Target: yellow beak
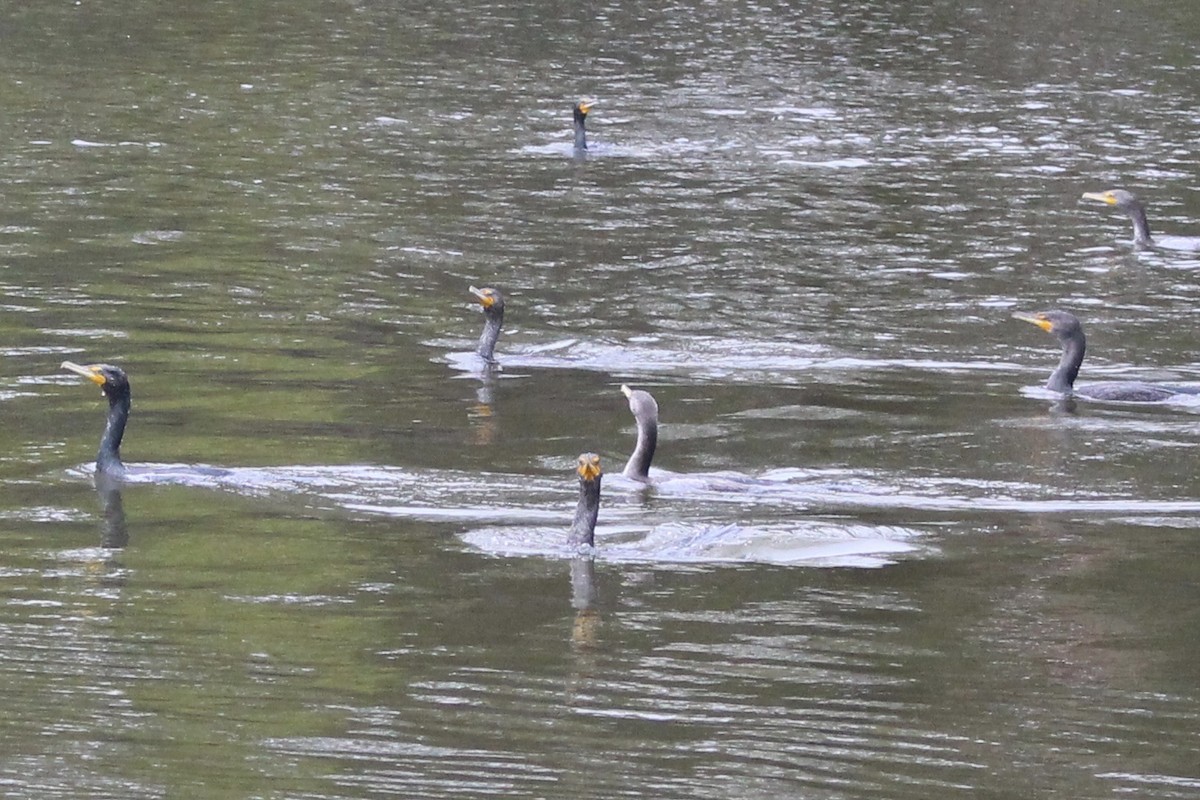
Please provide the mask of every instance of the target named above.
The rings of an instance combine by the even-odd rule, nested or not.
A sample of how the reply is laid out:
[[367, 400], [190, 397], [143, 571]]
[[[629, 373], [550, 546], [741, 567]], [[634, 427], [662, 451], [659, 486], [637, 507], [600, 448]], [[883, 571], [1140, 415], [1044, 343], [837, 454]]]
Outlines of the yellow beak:
[[100, 371], [98, 365], [81, 365], [68, 361], [64, 361], [61, 365], [62, 369], [74, 372], [82, 376], [99, 385], [103, 385], [106, 380], [104, 376]]

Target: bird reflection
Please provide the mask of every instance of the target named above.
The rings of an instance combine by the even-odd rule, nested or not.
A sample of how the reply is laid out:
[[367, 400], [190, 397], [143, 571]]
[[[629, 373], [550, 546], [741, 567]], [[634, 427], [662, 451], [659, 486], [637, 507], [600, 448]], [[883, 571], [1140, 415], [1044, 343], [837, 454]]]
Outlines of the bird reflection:
[[494, 413], [494, 393], [497, 364], [489, 363], [474, 376], [481, 382], [476, 391], [475, 402], [467, 412], [471, 428], [471, 441], [473, 445], [486, 446], [493, 444], [496, 438], [497, 428]]
[[127, 546], [129, 538], [121, 490], [121, 481], [104, 473], [97, 473], [95, 477], [95, 487], [103, 508], [103, 517], [101, 546], [110, 549], [121, 549]]
[[595, 580], [594, 563], [592, 557], [577, 557], [570, 562], [570, 576], [572, 593], [571, 604], [576, 611], [572, 622], [570, 639], [572, 647], [577, 651], [590, 651], [598, 647], [602, 618], [596, 607], [598, 598]]

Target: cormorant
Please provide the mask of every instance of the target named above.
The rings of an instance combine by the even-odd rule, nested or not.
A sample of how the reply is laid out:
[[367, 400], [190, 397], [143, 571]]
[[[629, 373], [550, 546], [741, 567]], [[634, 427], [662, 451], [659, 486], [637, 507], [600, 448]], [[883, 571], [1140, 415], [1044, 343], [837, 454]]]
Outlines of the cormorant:
[[635, 418], [637, 425], [637, 435], [636, 446], [623, 471], [623, 475], [627, 478], [646, 483], [650, 482], [649, 469], [656, 449], [658, 420], [658, 405], [653, 396], [646, 391], [633, 389], [623, 384], [620, 391], [629, 399], [629, 407]]
[[1137, 196], [1123, 189], [1112, 189], [1101, 192], [1090, 192], [1082, 194], [1082, 199], [1100, 202], [1118, 209], [1131, 218], [1134, 230], [1134, 244], [1141, 247], [1159, 247], [1176, 250], [1191, 251], [1200, 250], [1200, 238], [1179, 236], [1166, 236], [1156, 239], [1152, 238], [1144, 206]]
[[582, 100], [573, 106], [574, 129], [575, 137], [574, 146], [577, 151], [587, 151], [587, 144], [585, 124], [587, 115], [592, 107], [596, 104], [596, 100]]
[[100, 442], [96, 463], [97, 472], [116, 477], [124, 476], [126, 469], [121, 460], [119, 450], [131, 408], [131, 392], [127, 375], [121, 368], [107, 364], [80, 365], [69, 361], [63, 361], [61, 368], [74, 372], [99, 385], [109, 404], [106, 426]]
[[480, 337], [476, 353], [487, 362], [495, 362], [494, 351], [501, 329], [504, 312], [504, 299], [502, 293], [494, 288], [486, 288], [480, 289], [470, 285], [469, 291], [478, 298], [485, 317], [485, 325]]
[[594, 546], [594, 533], [599, 511], [602, 470], [599, 456], [594, 453], [583, 453], [578, 457], [576, 472], [579, 477], [579, 499], [567, 542], [574, 546]]
[[1074, 384], [1086, 351], [1086, 338], [1080, 321], [1071, 313], [1059, 310], [1051, 310], [1037, 313], [1013, 313], [1013, 318], [1029, 322], [1056, 336], [1063, 348], [1063, 353], [1059, 364], [1045, 385], [1050, 390], [1088, 399], [1127, 402], [1158, 402], [1179, 394], [1193, 394], [1188, 389], [1134, 382], [1112, 382], [1088, 384], [1076, 388]]

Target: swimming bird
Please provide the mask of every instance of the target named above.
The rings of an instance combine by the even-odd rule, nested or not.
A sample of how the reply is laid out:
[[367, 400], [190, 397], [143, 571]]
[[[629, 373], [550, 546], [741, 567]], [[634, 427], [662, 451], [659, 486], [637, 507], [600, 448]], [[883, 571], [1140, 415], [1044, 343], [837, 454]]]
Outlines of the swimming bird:
[[635, 448], [624, 468], [623, 475], [629, 479], [646, 483], [650, 482], [649, 469], [657, 446], [658, 418], [658, 405], [653, 396], [646, 391], [633, 389], [627, 385], [623, 384], [620, 391], [628, 398], [629, 407], [635, 418], [637, 426], [637, 438]]
[[1047, 389], [1065, 394], [1096, 400], [1128, 402], [1159, 402], [1180, 394], [1194, 394], [1193, 389], [1138, 382], [1112, 382], [1088, 384], [1076, 388], [1074, 384], [1086, 351], [1086, 338], [1080, 321], [1071, 313], [1059, 309], [1034, 313], [1019, 312], [1012, 314], [1013, 318], [1029, 322], [1054, 335], [1062, 345], [1063, 353], [1059, 364], [1045, 385]]
[[131, 392], [127, 375], [121, 368], [107, 364], [81, 365], [65, 360], [60, 368], [74, 372], [99, 385], [109, 404], [106, 426], [101, 439], [96, 461], [96, 472], [116, 477], [124, 476], [126, 469], [121, 460], [119, 450], [131, 408]]
[[497, 289], [488, 287], [481, 289], [471, 285], [468, 290], [479, 299], [485, 318], [485, 323], [476, 352], [486, 362], [495, 362], [494, 350], [501, 331], [504, 313], [504, 299], [502, 293]]
[[577, 151], [584, 151], [588, 150], [585, 125], [587, 115], [597, 101], [593, 100], [581, 100], [573, 106], [574, 129], [575, 137], [574, 146]]
[[1123, 189], [1111, 189], [1101, 192], [1090, 192], [1082, 194], [1082, 199], [1099, 202], [1113, 207], [1129, 216], [1132, 221], [1134, 230], [1134, 244], [1143, 247], [1158, 247], [1175, 250], [1188, 251], [1200, 251], [1200, 238], [1180, 236], [1164, 236], [1156, 239], [1152, 238], [1144, 206], [1137, 196]]
[[579, 477], [579, 498], [573, 522], [568, 537], [568, 543], [574, 546], [594, 546], [594, 533], [599, 511], [602, 470], [599, 456], [594, 453], [583, 453], [578, 457], [576, 471]]

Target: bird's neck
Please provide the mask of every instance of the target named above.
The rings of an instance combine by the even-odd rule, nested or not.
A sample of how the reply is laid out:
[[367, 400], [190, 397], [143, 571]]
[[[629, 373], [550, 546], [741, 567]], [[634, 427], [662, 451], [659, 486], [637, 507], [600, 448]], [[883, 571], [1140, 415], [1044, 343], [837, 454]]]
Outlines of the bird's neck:
[[594, 546], [594, 532], [598, 517], [600, 501], [600, 490], [601, 476], [597, 476], [594, 480], [580, 479], [580, 494], [573, 522], [570, 531], [568, 539], [569, 544]]
[[1063, 354], [1057, 367], [1048, 380], [1046, 388], [1054, 391], [1066, 393], [1071, 392], [1086, 350], [1086, 340], [1082, 334], [1078, 338], [1069, 340], [1063, 343]]
[[649, 476], [648, 472], [656, 449], [657, 439], [657, 420], [647, 420], [639, 419], [636, 446], [623, 471], [624, 476], [632, 480], [649, 481]]
[[1145, 210], [1139, 206], [1131, 209], [1129, 215], [1132, 220], [1134, 229], [1134, 240], [1135, 244], [1144, 245], [1152, 245], [1151, 235]]
[[131, 407], [131, 397], [127, 394], [111, 399], [105, 430], [102, 436], [97, 456], [96, 467], [99, 472], [110, 474], [119, 474], [125, 470], [119, 452]]
[[480, 357], [487, 361], [493, 361], [495, 347], [501, 331], [503, 316], [503, 311], [485, 311], [485, 325], [479, 340], [477, 352]]
[[580, 119], [576, 119], [574, 124], [575, 140], [574, 145], [577, 150], [587, 150], [587, 144], [585, 123]]

